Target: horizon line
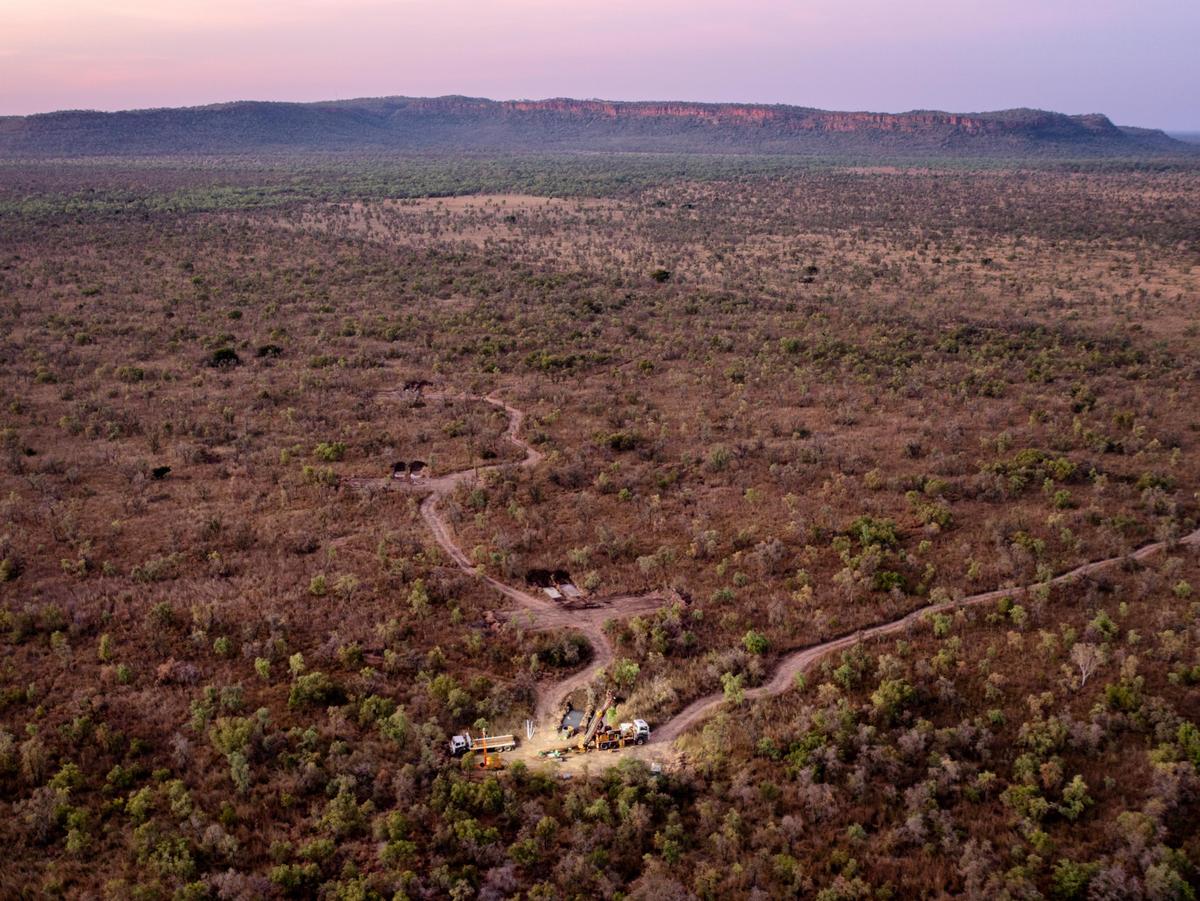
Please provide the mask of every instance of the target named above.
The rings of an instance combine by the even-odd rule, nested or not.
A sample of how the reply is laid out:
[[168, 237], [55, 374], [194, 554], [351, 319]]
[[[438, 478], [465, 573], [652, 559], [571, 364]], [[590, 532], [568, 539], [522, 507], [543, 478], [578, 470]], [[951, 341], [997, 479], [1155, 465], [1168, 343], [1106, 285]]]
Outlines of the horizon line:
[[241, 97], [237, 99], [217, 100], [192, 104], [116, 107], [65, 107], [25, 113], [0, 113], [0, 118], [24, 118], [72, 113], [88, 113], [111, 114], [152, 112], [168, 110], [198, 110], [243, 104], [314, 105], [390, 99], [423, 100], [440, 100], [456, 98], [502, 104], [525, 102], [539, 103], [557, 100], [622, 104], [678, 104], [702, 106], [780, 107], [815, 111], [898, 116], [919, 113], [938, 113], [952, 115], [991, 115], [1008, 112], [1023, 111], [1043, 112], [1076, 117], [1101, 115], [1119, 127], [1132, 127], [1157, 129], [1169, 135], [1200, 135], [1200, 124], [1183, 128], [1137, 125], [1116, 122], [1109, 114], [1096, 110], [1074, 113], [1034, 106], [1017, 106], [987, 110], [955, 110], [926, 107], [914, 107], [902, 110], [861, 109], [837, 109], [804, 105], [797, 103], [761, 101], [691, 100], [665, 98], [632, 100], [600, 97], [573, 97], [565, 94], [541, 97], [494, 98], [472, 94], [452, 93], [429, 95], [412, 95], [395, 93], [298, 100]]

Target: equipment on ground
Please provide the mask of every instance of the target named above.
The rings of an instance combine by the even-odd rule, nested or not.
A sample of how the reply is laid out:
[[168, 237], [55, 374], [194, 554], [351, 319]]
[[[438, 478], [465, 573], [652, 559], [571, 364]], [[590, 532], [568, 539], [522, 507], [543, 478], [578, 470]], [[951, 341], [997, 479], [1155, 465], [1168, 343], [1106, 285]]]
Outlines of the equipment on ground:
[[637, 719], [614, 726], [605, 725], [604, 716], [615, 700], [611, 692], [593, 714], [590, 720], [572, 715], [570, 710], [564, 720], [564, 728], [573, 732], [577, 727], [579, 737], [568, 744], [540, 752], [540, 756], [561, 759], [567, 754], [584, 753], [595, 750], [616, 750], [632, 744], [643, 745], [650, 739], [650, 729], [645, 720]]
[[630, 744], [642, 745], [649, 741], [650, 731], [648, 724], [643, 719], [635, 719], [631, 722], [623, 722], [614, 727], [606, 727], [598, 732], [595, 737], [595, 747], [599, 750], [613, 750], [625, 747]]

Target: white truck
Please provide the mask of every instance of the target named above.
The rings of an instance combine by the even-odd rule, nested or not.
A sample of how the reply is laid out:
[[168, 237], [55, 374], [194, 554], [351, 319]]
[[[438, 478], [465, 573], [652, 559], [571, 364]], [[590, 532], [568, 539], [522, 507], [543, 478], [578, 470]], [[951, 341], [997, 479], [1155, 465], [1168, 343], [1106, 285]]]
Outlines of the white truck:
[[517, 741], [514, 735], [510, 734], [493, 736], [472, 737], [468, 731], [451, 738], [449, 744], [450, 753], [456, 757], [460, 757], [471, 751], [482, 753], [496, 753], [513, 750], [517, 745]]
[[646, 721], [639, 719], [635, 719], [631, 722], [621, 722], [617, 728], [599, 730], [596, 736], [596, 745], [599, 750], [613, 750], [631, 744], [641, 745], [646, 743], [650, 736], [650, 729]]

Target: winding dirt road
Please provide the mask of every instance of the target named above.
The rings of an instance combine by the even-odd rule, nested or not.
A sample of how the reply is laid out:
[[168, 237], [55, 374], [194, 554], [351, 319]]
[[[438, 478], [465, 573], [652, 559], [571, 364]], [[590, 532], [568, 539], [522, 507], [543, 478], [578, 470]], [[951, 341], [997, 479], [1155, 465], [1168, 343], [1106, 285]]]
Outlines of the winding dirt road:
[[[427, 494], [420, 505], [420, 512], [437, 544], [460, 569], [516, 603], [517, 609], [510, 614], [510, 619], [520, 626], [537, 630], [568, 628], [581, 632], [588, 640], [593, 650], [593, 660], [584, 669], [540, 690], [537, 696], [535, 717], [539, 725], [549, 725], [568, 695], [587, 684], [614, 660], [614, 650], [603, 628], [607, 620], [655, 611], [671, 602], [669, 597], [659, 593], [606, 597], [594, 601], [592, 606], [576, 609], [563, 608], [545, 596], [521, 590], [479, 571], [455, 540], [451, 525], [443, 515], [441, 502], [461, 485], [477, 483], [485, 472], [513, 465], [523, 468], [535, 467], [545, 456], [520, 436], [526, 413], [493, 395], [483, 396], [464, 394], [430, 393], [424, 396], [431, 400], [482, 401], [504, 411], [509, 419], [504, 437], [525, 455], [517, 464], [501, 462], [455, 472], [422, 482], [401, 485]], [[390, 479], [354, 480], [357, 485], [388, 484]], [[403, 392], [388, 391], [382, 397], [399, 397]]]
[[[791, 653], [782, 659], [770, 681], [744, 692], [746, 699], [751, 700], [781, 694], [794, 685], [796, 676], [807, 671], [827, 656], [852, 646], [857, 642], [884, 637], [905, 631], [926, 616], [966, 607], [995, 602], [1006, 597], [1016, 599], [1027, 593], [1033, 585], [1014, 588], [993, 590], [961, 599], [919, 608], [898, 619], [871, 627]], [[725, 695], [716, 693], [695, 701], [653, 733], [651, 742], [670, 742], [721, 706]], [[1095, 573], [1127, 559], [1141, 560], [1166, 548], [1167, 542], [1158, 542], [1144, 546], [1130, 555], [1105, 559], [1082, 565], [1049, 580], [1050, 585], [1061, 584]], [[1200, 528], [1179, 541], [1180, 545], [1191, 546], [1200, 545]]]
[[[479, 579], [518, 605], [512, 619], [532, 629], [572, 628], [585, 634], [593, 648], [594, 658], [589, 667], [539, 691], [536, 708], [537, 722], [553, 731], [551, 720], [569, 693], [584, 686], [613, 661], [614, 651], [603, 629], [605, 620], [654, 611], [671, 602], [662, 594], [611, 597], [601, 600], [598, 606], [576, 610], [563, 609], [549, 599], [516, 588], [479, 572], [455, 541], [451, 527], [441, 512], [440, 501], [460, 485], [477, 481], [483, 472], [514, 464], [498, 463], [453, 473], [412, 485], [412, 489], [427, 493], [419, 510], [439, 546], [463, 571]], [[770, 681], [745, 691], [747, 701], [782, 694], [794, 685], [796, 676], [812, 668], [827, 656], [862, 641], [885, 637], [907, 630], [927, 615], [1024, 596], [1033, 586], [991, 590], [958, 600], [919, 608], [899, 618], [790, 653], [780, 660]], [[666, 746], [724, 704], [724, 694], [715, 693], [696, 700], [653, 731], [650, 746]], [[495, 396], [439, 394], [429, 394], [430, 399], [483, 401], [507, 412], [509, 420], [505, 437], [526, 455], [516, 465], [527, 469], [540, 463], [544, 456], [520, 436], [525, 413]], [[1155, 542], [1127, 555], [1087, 563], [1051, 579], [1049, 584], [1061, 584], [1095, 573], [1129, 559], [1142, 560], [1167, 548], [1167, 542]], [[1200, 546], [1200, 528], [1178, 541], [1183, 546]], [[644, 753], [648, 748], [629, 748], [622, 753]], [[384, 394], [398, 397], [399, 391]], [[369, 480], [355, 480], [362, 485]]]

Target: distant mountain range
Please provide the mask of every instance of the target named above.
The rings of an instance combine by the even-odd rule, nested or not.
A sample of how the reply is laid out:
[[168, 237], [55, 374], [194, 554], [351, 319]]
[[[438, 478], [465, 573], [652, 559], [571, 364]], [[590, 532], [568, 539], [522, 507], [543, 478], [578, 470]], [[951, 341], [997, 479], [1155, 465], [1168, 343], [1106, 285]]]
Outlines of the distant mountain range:
[[839, 112], [783, 105], [674, 102], [624, 102], [566, 99], [503, 101], [452, 96], [436, 98], [394, 97], [311, 103], [239, 102], [197, 107], [112, 112], [68, 111], [18, 117], [0, 117], [0, 157], [274, 153], [306, 151], [639, 152], [759, 153], [866, 158], [974, 157], [987, 158], [1117, 158], [1198, 155], [1200, 149], [1157, 130], [1118, 126], [1101, 114], [1070, 115], [1027, 108], [974, 114], [919, 110], [903, 113]]

